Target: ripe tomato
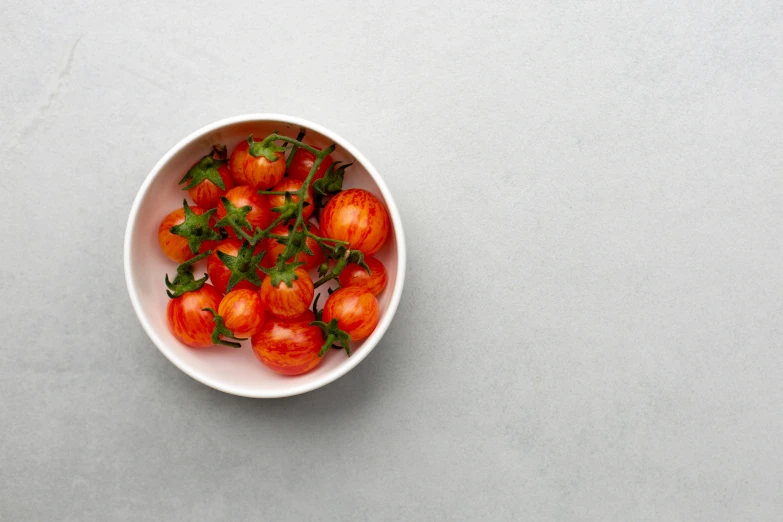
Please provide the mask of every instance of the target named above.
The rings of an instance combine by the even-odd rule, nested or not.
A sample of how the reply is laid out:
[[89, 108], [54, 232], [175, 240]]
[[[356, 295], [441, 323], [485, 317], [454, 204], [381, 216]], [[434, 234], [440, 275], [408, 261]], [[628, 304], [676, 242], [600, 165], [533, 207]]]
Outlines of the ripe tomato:
[[167, 307], [167, 321], [170, 330], [176, 338], [188, 346], [195, 348], [213, 346], [211, 336], [215, 326], [212, 313], [202, 310], [208, 308], [217, 309], [223, 295], [210, 284], [204, 284], [200, 289], [187, 292], [178, 297], [169, 300]]
[[374, 257], [366, 257], [364, 260], [370, 270], [369, 275], [360, 265], [351, 263], [347, 265], [339, 275], [339, 282], [342, 287], [358, 287], [368, 291], [377, 296], [385, 287], [387, 283], [387, 273], [385, 267], [379, 260]]
[[312, 280], [309, 274], [302, 266], [294, 270], [298, 278], [292, 282], [291, 288], [282, 280], [276, 287], [272, 286], [271, 277], [266, 277], [262, 282], [260, 293], [263, 304], [270, 313], [281, 318], [293, 318], [303, 314], [308, 308], [314, 296], [314, 289]]
[[265, 312], [258, 289], [233, 289], [224, 296], [220, 302], [218, 313], [223, 319], [225, 327], [232, 331], [235, 337], [242, 338], [248, 338], [257, 332], [265, 322]]
[[[248, 155], [249, 145], [247, 140], [243, 140], [233, 150], [229, 159], [229, 168], [234, 179], [237, 185], [245, 185], [249, 183], [245, 175], [244, 165]], [[253, 141], [262, 141], [262, 139], [253, 138]]]
[[379, 307], [376, 299], [370, 292], [358, 287], [352, 286], [339, 289], [330, 295], [324, 306], [322, 318], [324, 323], [328, 323], [335, 317], [338, 321], [338, 327], [349, 335], [353, 341], [364, 339], [370, 335], [377, 325], [379, 320]]
[[221, 197], [234, 187], [234, 181], [229, 170], [225, 165], [218, 168], [218, 172], [226, 190], [221, 189], [214, 183], [207, 178], [194, 187], [188, 190], [188, 193], [197, 205], [205, 209], [215, 208], [220, 202]]
[[[298, 148], [295, 153], [288, 170], [288, 177], [294, 179], [304, 181], [307, 177], [315, 161], [315, 154], [304, 149]], [[334, 161], [331, 156], [327, 156], [322, 162], [311, 181], [311, 183], [323, 177], [330, 166]]]
[[[316, 240], [307, 237], [304, 242], [313, 253], [312, 256], [300, 251], [292, 262], [305, 262], [304, 268], [309, 271], [317, 267], [323, 262], [324, 258], [323, 250]], [[271, 268], [276, 262], [278, 257], [285, 249], [285, 245], [280, 243], [277, 240], [269, 238], [267, 245], [267, 253], [262, 262], [262, 265], [267, 268]], [[272, 234], [288, 237], [290, 231], [287, 226], [281, 224], [275, 227], [271, 231]], [[320, 231], [317, 226], [311, 223], [307, 223], [308, 230], [314, 234], [320, 237]]]
[[[297, 191], [302, 187], [303, 183], [302, 181], [289, 178], [286, 178], [275, 186], [272, 190], [282, 192], [287, 191], [292, 193]], [[314, 209], [313, 202], [313, 192], [310, 185], [305, 196], [305, 202], [310, 204], [303, 207], [303, 219], [307, 220], [312, 214]], [[285, 195], [270, 195], [269, 198], [270, 206], [273, 208], [282, 206], [285, 202]], [[298, 202], [299, 199], [297, 195], [292, 194], [292, 202]]]
[[[256, 190], [243, 184], [228, 191], [225, 196], [235, 207], [240, 208], [244, 206], [250, 206], [251, 210], [245, 216], [251, 227], [264, 229], [270, 225], [275, 217], [270, 209], [269, 200], [267, 196], [262, 196], [257, 194]], [[218, 220], [226, 216], [226, 210], [221, 200], [217, 207], [217, 212]], [[237, 237], [236, 233], [231, 227], [226, 227], [229, 236], [233, 238]], [[253, 230], [245, 227], [243, 229], [247, 234], [253, 235]]]
[[324, 341], [321, 331], [318, 327], [309, 325], [308, 321], [284, 320], [271, 317], [251, 339], [254, 354], [265, 365], [276, 372], [285, 375], [299, 375], [311, 370], [321, 362], [322, 358], [318, 354]]
[[[171, 233], [169, 229], [174, 226], [181, 224], [185, 221], [185, 215], [183, 207], [175, 210], [166, 216], [159, 225], [158, 234], [158, 238], [160, 246], [164, 253], [172, 260], [178, 263], [182, 263], [195, 256], [192, 252], [189, 246], [188, 240], [184, 237]], [[204, 241], [199, 248], [199, 253], [204, 252], [214, 247], [216, 243], [215, 241]], [[188, 207], [197, 215], [202, 215], [206, 210], [197, 206]], [[211, 219], [209, 223], [214, 224], [214, 219]]]
[[366, 255], [375, 254], [384, 244], [389, 234], [390, 226], [390, 221], [388, 213], [383, 203], [371, 193], [362, 189], [350, 189], [339, 193], [326, 204], [321, 213], [320, 225], [324, 233], [327, 237], [349, 242], [350, 249], [358, 249]]
[[255, 157], [247, 153], [244, 165], [244, 174], [247, 184], [256, 189], [269, 189], [277, 184], [282, 180], [285, 173], [286, 165], [286, 161], [283, 152], [276, 152], [277, 161], [271, 161], [263, 156]]
[[[220, 293], [226, 293], [227, 286], [233, 272], [223, 262], [218, 256], [217, 251], [221, 251], [232, 256], [236, 256], [243, 243], [237, 239], [229, 238], [218, 244], [213, 251], [207, 258], [207, 272], [211, 282]], [[247, 280], [240, 280], [231, 290], [246, 289], [257, 291], [259, 287]], [[264, 250], [265, 240], [261, 240], [253, 250], [253, 256]], [[257, 269], [256, 272], [260, 280], [265, 276], [262, 271]]]

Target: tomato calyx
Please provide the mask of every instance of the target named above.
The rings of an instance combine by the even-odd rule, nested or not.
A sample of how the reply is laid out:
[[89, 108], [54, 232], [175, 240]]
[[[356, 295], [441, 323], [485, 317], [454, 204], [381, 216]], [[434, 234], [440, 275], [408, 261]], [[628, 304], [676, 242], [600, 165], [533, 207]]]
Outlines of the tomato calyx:
[[351, 357], [350, 344], [350, 335], [338, 327], [338, 320], [334, 317], [328, 324], [319, 319], [308, 324], [319, 327], [322, 331], [325, 341], [321, 349], [317, 355], [321, 357], [331, 348], [343, 348], [346, 352], [347, 356]]
[[248, 280], [252, 285], [261, 286], [261, 280], [256, 271], [267, 251], [263, 251], [254, 256], [253, 253], [253, 248], [248, 241], [244, 241], [235, 257], [225, 252], [217, 250], [217, 256], [225, 265], [230, 270], [231, 274], [226, 289], [226, 293], [232, 290], [232, 288], [242, 280]]
[[215, 224], [216, 227], [230, 227], [236, 232], [238, 236], [242, 237], [247, 236], [243, 228], [251, 229], [253, 228], [245, 216], [253, 209], [249, 204], [241, 207], [236, 207], [229, 199], [222, 195], [221, 200], [227, 214]]
[[279, 243], [285, 245], [291, 245], [279, 255], [277, 261], [281, 266], [300, 252], [310, 256], [314, 255], [313, 251], [309, 247], [306, 242], [307, 234], [304, 229], [306, 227], [301, 227], [297, 230], [293, 230], [289, 227], [288, 235], [284, 236], [270, 235], [270, 239], [276, 240]]
[[185, 262], [180, 264], [177, 268], [177, 274], [171, 282], [167, 273], [165, 277], [165, 283], [168, 289], [166, 294], [173, 299], [179, 297], [185, 293], [201, 289], [208, 279], [208, 274], [205, 273], [203, 278], [195, 279], [193, 273], [193, 267], [197, 262], [211, 254], [211, 250], [196, 256]]
[[185, 175], [179, 182], [179, 184], [189, 182], [182, 190], [189, 190], [196, 187], [205, 180], [209, 180], [222, 190], [227, 190], [218, 169], [228, 163], [226, 156], [226, 149], [225, 145], [215, 145], [212, 152], [201, 158]]
[[210, 227], [209, 220], [216, 209], [209, 210], [200, 215], [195, 214], [188, 205], [187, 200], [183, 200], [184, 215], [184, 219], [183, 223], [171, 227], [169, 230], [172, 234], [184, 237], [188, 242], [189, 248], [193, 254], [197, 254], [201, 246], [204, 241], [214, 241], [220, 239], [220, 235]]
[[313, 284], [315, 289], [331, 280], [338, 278], [347, 265], [351, 263], [359, 265], [369, 274], [370, 270], [364, 260], [364, 254], [358, 250], [351, 250], [347, 249], [342, 245], [338, 245], [335, 249], [336, 254], [342, 254], [337, 256], [335, 263], [330, 270], [328, 263], [323, 263], [319, 268], [319, 273], [320, 279]]
[[[281, 266], [279, 262], [273, 267], [269, 268], [260, 267], [260, 270], [264, 272], [270, 278], [271, 285], [276, 288], [283, 281], [289, 288], [293, 288], [293, 283], [298, 277], [295, 271], [298, 267], [305, 265], [303, 262], [287, 263], [283, 263]], [[282, 258], [282, 253], [279, 258]]]
[[[287, 191], [284, 194], [284, 201], [283, 205], [271, 208], [271, 211], [279, 214], [279, 219], [284, 222], [296, 217], [299, 211], [300, 206], [298, 201], [293, 201], [291, 192]], [[302, 208], [311, 205], [306, 201], [302, 201]], [[269, 194], [271, 191], [259, 191], [259, 194], [265, 193]], [[297, 192], [293, 194], [299, 194]]]
[[353, 164], [352, 162], [337, 167], [342, 162], [336, 161], [329, 166], [323, 177], [315, 181], [312, 186], [313, 190], [323, 196], [340, 192], [342, 190], [342, 186], [345, 170]]
[[212, 333], [211, 339], [214, 344], [219, 345], [217, 344], [228, 346], [234, 348], [241, 348], [241, 343], [229, 341], [221, 338], [221, 336], [238, 341], [243, 341], [248, 338], [239, 338], [234, 335], [233, 331], [229, 329], [225, 326], [223, 318], [212, 308], [204, 308], [201, 310], [210, 312], [213, 316], [213, 320], [215, 323], [215, 327]]
[[[255, 158], [262, 157], [266, 158], [268, 161], [273, 162], [277, 161], [279, 157], [277, 153], [284, 152], [286, 148], [274, 144], [274, 139], [270, 141], [269, 137], [260, 142], [254, 141], [251, 134], [247, 140], [249, 148], [248, 149], [248, 153]], [[276, 136], [276, 133], [270, 136]]]

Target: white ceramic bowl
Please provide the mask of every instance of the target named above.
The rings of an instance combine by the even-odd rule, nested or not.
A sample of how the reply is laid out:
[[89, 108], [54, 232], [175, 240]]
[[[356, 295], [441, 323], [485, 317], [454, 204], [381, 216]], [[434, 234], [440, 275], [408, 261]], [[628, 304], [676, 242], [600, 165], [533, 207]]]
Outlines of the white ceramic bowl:
[[[318, 125], [298, 118], [275, 114], [247, 114], [218, 121], [200, 129], [183, 139], [164, 155], [145, 179], [134, 201], [127, 224], [124, 247], [124, 267], [129, 296], [141, 324], [153, 342], [168, 359], [188, 375], [213, 388], [235, 395], [258, 398], [276, 398], [304, 393], [328, 384], [346, 373], [362, 361], [378, 343], [386, 331], [397, 309], [404, 283], [406, 256], [404, 238], [399, 212], [382, 178], [362, 154], [340, 136]], [[350, 358], [343, 352], [331, 349], [317, 369], [303, 375], [292, 377], [281, 376], [262, 365], [253, 354], [247, 340], [239, 350], [226, 347], [192, 349], [176, 340], [167, 327], [165, 310], [168, 302], [164, 280], [166, 272], [173, 278], [177, 266], [160, 251], [157, 239], [157, 228], [164, 216], [181, 205], [186, 194], [178, 184], [179, 179], [199, 158], [208, 153], [213, 144], [226, 144], [230, 151], [250, 134], [263, 137], [275, 131], [295, 137], [300, 127], [307, 129], [306, 143], [322, 148], [334, 142], [337, 146], [333, 156], [336, 160], [355, 162], [346, 172], [344, 188], [366, 188], [384, 201], [391, 217], [392, 229], [386, 244], [376, 256], [383, 262], [388, 272], [388, 286], [378, 297], [381, 312], [379, 323], [371, 336], [362, 342], [352, 343], [353, 353]], [[196, 276], [200, 277], [206, 271], [203, 261], [196, 266]]]

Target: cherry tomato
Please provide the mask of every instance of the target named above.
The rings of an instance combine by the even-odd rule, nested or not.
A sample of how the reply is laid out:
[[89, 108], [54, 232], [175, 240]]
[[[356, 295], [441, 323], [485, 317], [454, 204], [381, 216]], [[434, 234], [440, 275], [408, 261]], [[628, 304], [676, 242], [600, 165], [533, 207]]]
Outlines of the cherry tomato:
[[[233, 150], [229, 159], [229, 168], [234, 179], [237, 185], [244, 185], [249, 184], [246, 176], [245, 175], [244, 165], [248, 155], [249, 145], [247, 140], [243, 140]], [[262, 141], [262, 139], [253, 138], [253, 141]]]
[[308, 272], [304, 268], [300, 267], [294, 271], [298, 278], [292, 282], [292, 287], [288, 287], [286, 283], [282, 281], [274, 288], [272, 285], [270, 276], [263, 279], [260, 292], [263, 304], [270, 313], [281, 318], [293, 318], [303, 314], [308, 308], [314, 296], [314, 289], [312, 280]]
[[339, 289], [330, 295], [324, 306], [322, 318], [324, 322], [328, 323], [335, 317], [338, 321], [338, 327], [350, 335], [352, 341], [364, 339], [370, 335], [377, 325], [379, 320], [379, 307], [376, 299], [370, 292], [358, 287], [352, 286]]
[[311, 370], [317, 366], [323, 358], [317, 356], [324, 342], [321, 331], [318, 327], [309, 325], [308, 321], [286, 320], [270, 318], [252, 338], [253, 352], [260, 361], [275, 372], [285, 375], [298, 375]]
[[223, 319], [225, 327], [232, 331], [237, 338], [248, 338], [257, 332], [265, 322], [265, 311], [258, 290], [240, 289], [233, 289], [224, 296], [220, 302], [218, 313]]
[[[288, 178], [286, 178], [275, 186], [272, 190], [282, 192], [287, 191], [292, 193], [298, 191], [302, 186], [303, 182], [299, 180]], [[308, 219], [312, 214], [314, 209], [313, 202], [313, 192], [310, 185], [305, 196], [305, 202], [310, 204], [303, 207], [303, 219]], [[273, 208], [282, 206], [285, 202], [285, 195], [270, 195], [269, 198], [270, 206]], [[292, 194], [292, 202], [298, 202], [299, 199], [297, 195]]]
[[[315, 161], [315, 154], [304, 149], [298, 148], [294, 155], [288, 170], [288, 177], [297, 180], [304, 181], [307, 177]], [[334, 161], [331, 156], [327, 156], [322, 162], [311, 181], [311, 183], [323, 177], [329, 167]]]
[[366, 255], [375, 254], [383, 246], [389, 234], [390, 222], [388, 213], [383, 203], [371, 193], [362, 189], [350, 189], [339, 193], [326, 204], [321, 213], [320, 225], [324, 233], [327, 237], [349, 242], [350, 249], [358, 249]]
[[351, 263], [347, 265], [339, 275], [339, 282], [342, 287], [358, 287], [368, 291], [377, 296], [385, 287], [387, 283], [387, 273], [385, 267], [379, 260], [374, 257], [366, 257], [364, 260], [370, 270], [369, 275], [360, 265]]
[[271, 161], [263, 156], [255, 157], [247, 153], [244, 165], [244, 174], [247, 184], [256, 189], [269, 189], [277, 184], [282, 180], [285, 173], [286, 165], [286, 161], [283, 152], [276, 152], [277, 161]]
[[[243, 243], [237, 239], [229, 238], [218, 244], [213, 251], [207, 258], [207, 272], [211, 282], [220, 293], [226, 293], [227, 286], [232, 273], [219, 257], [217, 251], [221, 251], [232, 256], [236, 256]], [[257, 291], [259, 287], [246, 280], [241, 280], [231, 290], [246, 289]], [[265, 240], [261, 240], [256, 246], [253, 251], [254, 256], [264, 250]], [[255, 270], [260, 279], [264, 279], [264, 273], [260, 270]]]
[[[303, 252], [299, 252], [292, 262], [305, 262], [304, 268], [309, 271], [317, 267], [323, 262], [324, 258], [323, 250], [319, 244], [314, 239], [307, 237], [305, 243], [312, 251], [314, 255], [308, 255]], [[262, 265], [267, 268], [271, 268], [276, 262], [278, 257], [285, 249], [285, 245], [280, 243], [277, 240], [269, 238], [267, 245], [267, 253], [262, 262]], [[272, 234], [288, 237], [290, 231], [287, 226], [281, 224], [275, 227], [271, 231]], [[311, 223], [307, 223], [308, 230], [315, 235], [320, 236], [320, 231], [317, 226]]]
[[169, 300], [167, 307], [167, 320], [169, 328], [175, 337], [186, 345], [195, 348], [213, 346], [211, 336], [215, 326], [212, 313], [202, 310], [206, 308], [217, 309], [222, 298], [222, 294], [210, 284], [204, 284], [200, 289], [187, 292], [178, 297]]
[[[270, 225], [275, 217], [270, 209], [269, 200], [267, 196], [262, 196], [257, 194], [256, 190], [243, 184], [228, 191], [225, 196], [235, 207], [239, 208], [250, 205], [251, 209], [245, 217], [252, 227], [264, 229]], [[217, 214], [218, 220], [223, 218], [226, 214], [225, 208], [221, 200], [217, 207]], [[231, 227], [225, 227], [230, 237], [237, 238], [236, 232]], [[254, 230], [250, 230], [245, 227], [243, 230], [252, 236]]]
[[[164, 253], [172, 260], [178, 263], [182, 263], [195, 256], [191, 251], [187, 239], [184, 237], [173, 234], [168, 230], [172, 227], [181, 224], [185, 220], [183, 207], [175, 210], [166, 216], [159, 225], [158, 234], [158, 238], [160, 246]], [[203, 241], [199, 249], [199, 253], [204, 252], [215, 247], [216, 241]], [[202, 215], [206, 210], [197, 206], [190, 206], [190, 209], [197, 215]], [[214, 218], [210, 222], [214, 225]]]
[[225, 187], [225, 190], [220, 189], [217, 185], [208, 179], [206, 179], [193, 188], [188, 190], [188, 193], [197, 205], [205, 209], [215, 208], [219, 203], [221, 197], [234, 187], [234, 181], [229, 170], [226, 166], [222, 166], [217, 169]]

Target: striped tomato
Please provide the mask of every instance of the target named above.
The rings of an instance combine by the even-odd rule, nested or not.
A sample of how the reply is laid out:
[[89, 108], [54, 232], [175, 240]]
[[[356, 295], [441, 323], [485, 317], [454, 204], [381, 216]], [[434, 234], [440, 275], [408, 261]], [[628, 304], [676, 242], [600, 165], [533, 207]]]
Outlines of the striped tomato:
[[212, 314], [204, 309], [208, 308], [217, 309], [223, 296], [215, 287], [209, 284], [204, 284], [199, 289], [186, 292], [179, 296], [169, 300], [167, 307], [167, 321], [170, 330], [176, 338], [188, 346], [196, 348], [212, 346], [213, 344], [211, 337], [215, 326]]
[[319, 364], [322, 359], [318, 354], [324, 341], [319, 327], [309, 325], [310, 315], [305, 314], [305, 320], [288, 320], [273, 318], [268, 320], [252, 338], [252, 347], [255, 355], [262, 363], [274, 371], [284, 375], [298, 375], [311, 370]]
[[322, 232], [327, 237], [348, 242], [351, 249], [358, 249], [366, 255], [371, 255], [377, 253], [388, 238], [390, 227], [390, 221], [388, 213], [383, 203], [371, 193], [362, 189], [350, 189], [339, 193], [326, 204], [321, 213], [320, 223]]
[[297, 277], [290, 288], [285, 281], [280, 281], [276, 286], [272, 286], [272, 276], [265, 277], [262, 282], [260, 292], [263, 304], [270, 313], [279, 318], [294, 318], [306, 312], [314, 296], [314, 289], [313, 282], [308, 272], [304, 268], [300, 267], [294, 271]]

